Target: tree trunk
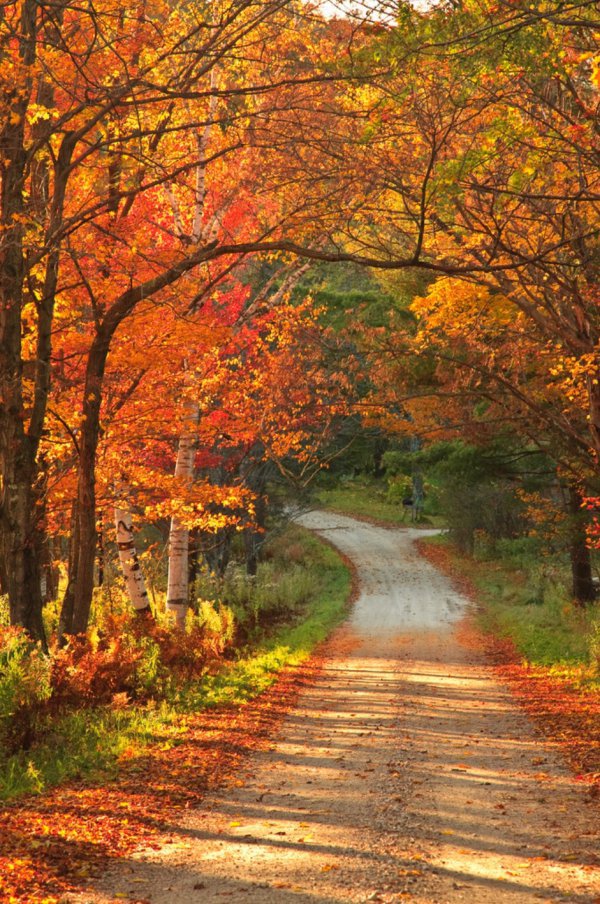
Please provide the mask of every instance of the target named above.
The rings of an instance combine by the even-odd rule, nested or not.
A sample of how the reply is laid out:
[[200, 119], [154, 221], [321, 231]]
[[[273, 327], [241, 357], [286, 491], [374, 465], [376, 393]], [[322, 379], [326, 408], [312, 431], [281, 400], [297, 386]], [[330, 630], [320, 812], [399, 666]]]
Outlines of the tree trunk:
[[[173, 614], [177, 628], [184, 628], [189, 603], [188, 580], [189, 558], [189, 531], [176, 516], [172, 517], [170, 527], [167, 602], [167, 610]], [[183, 432], [179, 440], [175, 471], [175, 479], [187, 487], [193, 482], [196, 435], [196, 429], [199, 419], [199, 409], [197, 403], [188, 400], [185, 406], [185, 420]]]
[[104, 524], [103, 513], [99, 511], [98, 518], [99, 526], [97, 532], [97, 584], [99, 588], [103, 588], [105, 577], [105, 566], [106, 554], [104, 538]]
[[[14, 91], [0, 129], [0, 155], [3, 160], [0, 205], [0, 396], [2, 400], [0, 407], [0, 555], [3, 560], [3, 579], [8, 593], [11, 622], [26, 628], [32, 636], [45, 642], [42, 615], [41, 580], [35, 485], [37, 476], [35, 439], [26, 433], [23, 393], [23, 367], [21, 337], [21, 314], [24, 302], [23, 289], [25, 273], [23, 246], [25, 211], [25, 180], [27, 165], [25, 146], [25, 116], [33, 84], [29, 81], [18, 91]], [[37, 31], [38, 4], [30, 0], [25, 0], [21, 17], [21, 55], [24, 63], [30, 67], [35, 60]]]
[[[11, 624], [23, 626], [34, 639], [41, 640], [45, 645], [45, 635], [42, 616], [42, 605], [40, 554], [42, 534], [37, 521], [39, 511], [36, 503], [33, 474], [16, 447], [3, 456], [2, 493], [2, 514], [0, 531], [1, 545], [0, 553], [5, 564], [3, 573], [9, 602]], [[9, 431], [5, 435], [15, 435], [17, 431]], [[26, 444], [23, 437], [22, 451]]]
[[574, 599], [577, 604], [583, 606], [595, 600], [596, 596], [596, 591], [593, 580], [591, 553], [589, 548], [586, 528], [587, 520], [582, 505], [583, 499], [581, 491], [578, 486], [570, 485], [569, 490], [569, 497], [571, 516], [571, 532], [569, 549], [572, 577], [572, 590]]
[[95, 464], [100, 431], [100, 411], [102, 387], [108, 349], [113, 330], [99, 330], [91, 347], [87, 365], [82, 408], [82, 424], [79, 453], [79, 467], [77, 495], [74, 510], [74, 521], [70, 547], [68, 584], [61, 613], [61, 634], [83, 634], [87, 629], [93, 594], [97, 538], [95, 492]]
[[76, 502], [74, 502], [71, 513], [67, 574], [67, 586], [63, 598], [59, 620], [58, 633], [59, 642], [61, 646], [66, 643], [68, 635], [72, 634], [75, 590], [75, 562], [78, 549], [78, 533], [77, 510]]
[[54, 544], [52, 538], [46, 534], [44, 535], [43, 546], [41, 551], [42, 587], [42, 595], [44, 603], [54, 600], [58, 592], [58, 584], [59, 572], [54, 563]]
[[131, 513], [123, 508], [115, 507], [115, 518], [118, 553], [130, 601], [137, 614], [144, 616], [152, 615], [144, 579], [141, 569], [134, 539]]

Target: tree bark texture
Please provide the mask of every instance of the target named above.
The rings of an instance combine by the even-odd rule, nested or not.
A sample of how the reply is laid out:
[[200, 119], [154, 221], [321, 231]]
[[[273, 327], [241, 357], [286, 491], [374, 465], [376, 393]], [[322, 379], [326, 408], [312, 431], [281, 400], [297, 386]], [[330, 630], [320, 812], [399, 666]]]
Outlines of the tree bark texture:
[[131, 513], [123, 507], [117, 506], [115, 510], [115, 519], [118, 553], [130, 601], [137, 614], [150, 616], [151, 612], [148, 595], [135, 544]]
[[[189, 602], [188, 584], [189, 566], [189, 530], [178, 517], [173, 516], [170, 527], [167, 602], [167, 610], [174, 615], [177, 627], [184, 628]], [[196, 443], [196, 430], [199, 419], [199, 408], [195, 401], [186, 401], [184, 430], [179, 439], [175, 471], [175, 479], [185, 486], [191, 485], [194, 477], [194, 463]]]
[[71, 537], [68, 586], [61, 615], [61, 633], [76, 634], [85, 632], [88, 625], [93, 593], [97, 538], [96, 517], [95, 476], [96, 457], [100, 432], [100, 411], [103, 380], [110, 341], [115, 331], [100, 327], [90, 349], [86, 372], [82, 410], [82, 423], [79, 450], [77, 495], [74, 510], [74, 524]]
[[[0, 500], [0, 555], [3, 560], [3, 577], [9, 599], [11, 623], [25, 627], [34, 638], [44, 641], [39, 555], [39, 533], [37, 526], [35, 442], [27, 433], [24, 417], [22, 344], [21, 339], [21, 317], [24, 301], [23, 289], [25, 272], [23, 240], [27, 162], [25, 143], [25, 118], [32, 91], [32, 83], [30, 78], [9, 100], [8, 113], [0, 130], [1, 186], [0, 209], [0, 457], [1, 469]], [[37, 3], [30, 0], [24, 3], [21, 21], [21, 57], [25, 65], [31, 66], [35, 60], [37, 29]]]
[[580, 605], [585, 605], [593, 601], [596, 597], [596, 589], [594, 585], [592, 568], [591, 553], [588, 542], [586, 527], [586, 518], [582, 506], [583, 499], [581, 491], [578, 487], [571, 485], [569, 489], [569, 497], [571, 517], [571, 531], [569, 551], [572, 576], [572, 589], [574, 600]]

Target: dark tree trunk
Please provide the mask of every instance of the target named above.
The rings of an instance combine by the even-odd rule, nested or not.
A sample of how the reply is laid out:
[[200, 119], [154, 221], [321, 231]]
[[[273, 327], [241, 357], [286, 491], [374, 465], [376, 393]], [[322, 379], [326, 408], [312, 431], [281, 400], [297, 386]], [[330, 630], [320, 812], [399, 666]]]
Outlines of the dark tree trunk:
[[104, 583], [105, 557], [104, 537], [103, 520], [102, 514], [100, 511], [99, 516], [100, 525], [97, 534], [97, 581], [98, 587], [102, 587]]
[[58, 630], [60, 645], [65, 644], [67, 636], [73, 633], [73, 621], [75, 586], [75, 579], [76, 571], [75, 564], [78, 551], [78, 528], [76, 503], [73, 503], [71, 518], [67, 574], [68, 576], [67, 585], [62, 603]]
[[51, 537], [44, 535], [41, 553], [42, 585], [42, 595], [44, 604], [56, 598], [58, 591], [59, 572], [54, 563], [54, 545]]
[[87, 366], [82, 411], [82, 429], [80, 443], [78, 487], [75, 508], [75, 529], [73, 533], [69, 567], [69, 576], [64, 620], [65, 632], [71, 634], [79, 634], [87, 631], [94, 587], [94, 570], [97, 542], [95, 487], [95, 472], [96, 456], [100, 432], [100, 410], [103, 378], [112, 332], [100, 329], [91, 347]]
[[[0, 208], [0, 391], [3, 403], [0, 407], [0, 460], [2, 464], [0, 510], [0, 555], [5, 561], [4, 576], [10, 604], [11, 622], [25, 627], [33, 637], [45, 643], [42, 615], [42, 564], [44, 556], [43, 467], [37, 457], [45, 420], [50, 383], [52, 324], [58, 276], [60, 248], [54, 238], [62, 220], [66, 189], [75, 141], [72, 133], [65, 133], [52, 165], [44, 155], [35, 156], [25, 144], [26, 113], [34, 92], [34, 66], [41, 29], [44, 42], [58, 46], [64, 9], [58, 3], [52, 17], [45, 17], [41, 5], [35, 0], [25, 0], [21, 10], [19, 44], [21, 58], [30, 73], [8, 99], [9, 106], [0, 129], [0, 155], [3, 159]], [[21, 341], [21, 316], [25, 301], [34, 301], [37, 315], [37, 344], [34, 369], [33, 395], [26, 413], [23, 396], [23, 365]], [[45, 259], [44, 278], [25, 267], [23, 222], [32, 218], [40, 224], [45, 223], [45, 244], [52, 249]], [[54, 84], [42, 78], [37, 84], [36, 104], [52, 107]], [[47, 127], [42, 121], [33, 127], [33, 136], [40, 141]], [[25, 295], [25, 285], [28, 293], [34, 285], [40, 294]]]
[[[0, 155], [3, 159], [0, 204], [0, 356], [0, 458], [2, 472], [0, 482], [0, 556], [3, 560], [3, 579], [9, 599], [11, 623], [25, 627], [33, 638], [45, 641], [42, 614], [37, 496], [36, 437], [26, 432], [23, 393], [23, 367], [21, 337], [21, 316], [24, 300], [23, 289], [25, 274], [23, 223], [26, 209], [25, 180], [27, 169], [24, 128], [26, 112], [30, 100], [32, 85], [30, 80], [10, 97], [0, 130]], [[20, 42], [22, 61], [29, 67], [34, 63], [36, 50], [38, 3], [26, 0], [22, 9]]]
[[574, 599], [576, 603], [583, 606], [593, 601], [596, 597], [596, 590], [594, 585], [592, 568], [591, 553], [588, 543], [586, 527], [587, 519], [582, 506], [582, 493], [578, 487], [571, 485], [569, 489], [569, 497], [571, 517], [571, 532], [569, 549], [572, 577], [572, 590]]

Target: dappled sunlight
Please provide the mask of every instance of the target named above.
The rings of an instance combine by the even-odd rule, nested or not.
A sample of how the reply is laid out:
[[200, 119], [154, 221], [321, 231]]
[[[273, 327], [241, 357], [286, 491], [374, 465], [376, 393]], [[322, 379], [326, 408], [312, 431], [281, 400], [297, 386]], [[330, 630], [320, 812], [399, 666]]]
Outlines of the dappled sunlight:
[[550, 750], [543, 748], [525, 717], [517, 711], [507, 688], [498, 684], [492, 667], [454, 642], [448, 645], [425, 635], [413, 638], [412, 656], [406, 663], [403, 676], [404, 718], [400, 729], [406, 764], [412, 775], [411, 813], [423, 824], [424, 834], [433, 844], [428, 863], [438, 877], [453, 877], [452, 886], [457, 892], [463, 888], [475, 900], [523, 901], [530, 898], [559, 899], [566, 893], [569, 901], [592, 901], [591, 890], [599, 884], [598, 865], [593, 836], [583, 837], [575, 824], [569, 833], [557, 831], [564, 820], [574, 821], [574, 810], [593, 806]]
[[[228, 785], [180, 823], [163, 827], [169, 843], [142, 852], [118, 872], [123, 891], [130, 895], [147, 887], [152, 904], [187, 904], [196, 889], [204, 900], [236, 899], [254, 902], [304, 902], [308, 904], [408, 900], [428, 904], [468, 900], [476, 904], [531, 904], [540, 900], [592, 904], [600, 890], [594, 803], [537, 735], [480, 651], [460, 644], [461, 631], [448, 630], [446, 595], [439, 602], [441, 629], [406, 626], [395, 609], [393, 631], [362, 631], [355, 617], [329, 643], [324, 667], [303, 690], [297, 706], [287, 717], [280, 732]], [[386, 609], [386, 593], [369, 603], [375, 626], [386, 623], [374, 606]], [[428, 579], [412, 557], [413, 588]], [[387, 558], [391, 581], [398, 561], [396, 549]], [[355, 542], [365, 548], [363, 524]], [[418, 607], [418, 593], [410, 605]]]
[[[172, 890], [201, 884], [209, 896], [212, 888], [251, 900], [337, 902], [366, 900], [367, 893], [377, 893], [380, 901], [398, 901], [408, 894], [415, 901], [461, 900], [465, 890], [474, 901], [556, 899], [569, 889], [569, 902], [591, 901], [586, 889], [598, 879], [596, 855], [591, 844], [585, 851], [575, 837], [557, 842], [554, 820], [573, 809], [574, 782], [546, 750], [541, 757], [538, 740], [486, 663], [465, 661], [465, 652], [446, 639], [450, 662], [439, 662], [443, 647], [430, 631], [411, 635], [411, 644], [398, 644], [398, 659], [384, 655], [385, 641], [367, 657], [356, 645], [349, 659], [334, 660], [304, 692], [301, 702], [270, 749], [258, 754], [253, 769], [173, 832], [175, 843], [147, 856]], [[434, 890], [419, 892], [422, 883]]]

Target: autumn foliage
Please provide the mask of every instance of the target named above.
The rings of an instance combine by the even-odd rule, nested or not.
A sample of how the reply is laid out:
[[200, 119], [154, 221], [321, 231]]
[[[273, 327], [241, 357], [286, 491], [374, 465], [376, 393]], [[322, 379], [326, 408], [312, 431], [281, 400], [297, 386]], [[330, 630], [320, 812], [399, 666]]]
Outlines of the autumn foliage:
[[[8, 754], [28, 748], [47, 726], [68, 711], [158, 701], [211, 669], [214, 661], [250, 638], [260, 613], [250, 592], [241, 602], [247, 620], [204, 598], [198, 589], [202, 574], [223, 583], [233, 551], [243, 560], [252, 586], [268, 531], [286, 507], [277, 494], [298, 496], [346, 447], [344, 430], [372, 429], [418, 447], [440, 439], [485, 445], [509, 436], [511, 453], [541, 455], [550, 474], [544, 495], [521, 487], [519, 499], [531, 521], [567, 533], [575, 599], [584, 606], [596, 597], [588, 546], [598, 544], [598, 461], [600, 454], [600, 176], [598, 136], [600, 93], [599, 22], [593, 4], [507, 1], [452, 4], [369, 4], [369, 15], [329, 20], [304, 0], [222, 0], [198, 3], [16, 0], [0, 8], [0, 585], [3, 625], [0, 629], [0, 740]], [[39, 884], [32, 901], [68, 885], [66, 859], [85, 872], [98, 860], [81, 807], [100, 806], [98, 791], [71, 791], [68, 804], [72, 825], [61, 826], [32, 804], [22, 825], [12, 811], [14, 865], [6, 867], [8, 900], [36, 887], [24, 835], [31, 831], [54, 879]], [[323, 263], [367, 266], [388, 307], [372, 319], [361, 299], [339, 322], [313, 300], [325, 280]], [[100, 844], [130, 850], [132, 829], [112, 816]], [[157, 796], [139, 804], [149, 823], [158, 820]], [[550, 686], [555, 703], [546, 720], [557, 727], [562, 696]], [[115, 576], [117, 524], [125, 582]], [[280, 617], [280, 599], [263, 607], [273, 621]], [[573, 739], [566, 744], [585, 768], [585, 756]], [[138, 805], [128, 789], [123, 791], [123, 811]], [[589, 729], [576, 719], [568, 737]], [[540, 696], [546, 679], [533, 675]]]
[[185, 631], [174, 635], [169, 626], [131, 616], [107, 617], [101, 630], [95, 629], [85, 635], [73, 636], [62, 648], [54, 650], [51, 659], [41, 654], [39, 648], [31, 646], [22, 628], [4, 628], [0, 634], [0, 647], [3, 669], [0, 685], [0, 738], [5, 754], [9, 755], [28, 748], [44, 735], [52, 721], [70, 711], [106, 705], [121, 706], [161, 699], [203, 674], [213, 664], [218, 662], [225, 650], [234, 641], [234, 625], [232, 612], [223, 607], [216, 609], [207, 603], [203, 607], [202, 616], [193, 620]]

